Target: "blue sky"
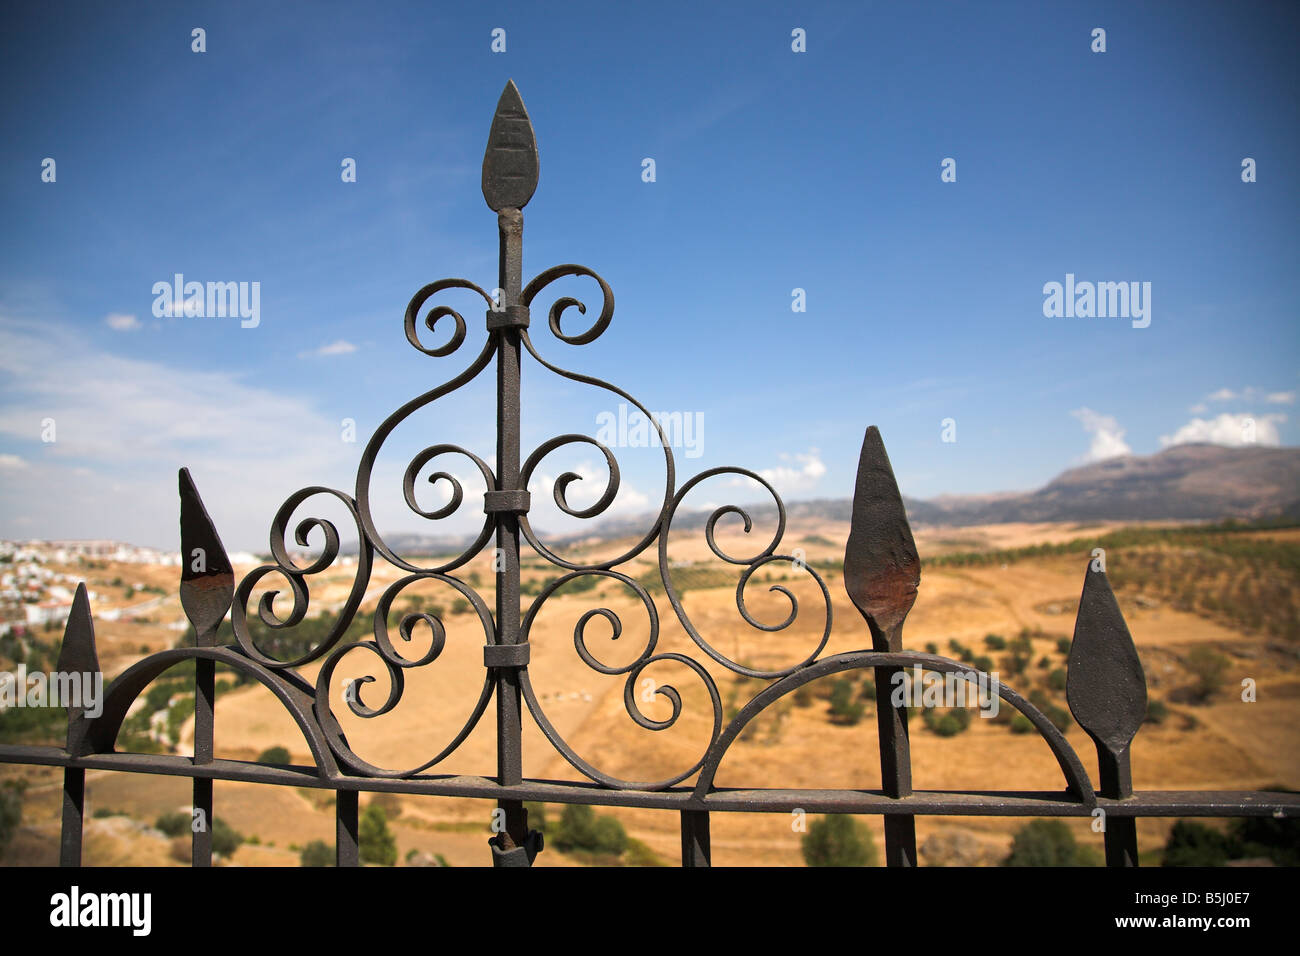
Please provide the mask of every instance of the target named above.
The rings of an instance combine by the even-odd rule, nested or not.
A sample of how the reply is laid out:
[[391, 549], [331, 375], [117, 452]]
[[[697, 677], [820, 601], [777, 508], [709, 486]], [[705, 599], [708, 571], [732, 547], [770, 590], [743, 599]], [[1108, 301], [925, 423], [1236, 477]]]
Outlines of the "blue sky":
[[[453, 357], [426, 358], [401, 333], [404, 306], [422, 284], [448, 276], [496, 285], [496, 226], [478, 185], [488, 125], [505, 80], [516, 80], [537, 132], [542, 179], [525, 213], [524, 279], [565, 261], [591, 266], [614, 288], [614, 323], [594, 344], [574, 348], [551, 337], [537, 301], [532, 337], [549, 361], [615, 382], [651, 408], [703, 416], [700, 456], [676, 452], [680, 478], [726, 463], [767, 473], [788, 499], [848, 496], [864, 427], [879, 424], [905, 495], [1032, 489], [1086, 459], [1198, 438], [1237, 442], [1249, 417], [1259, 443], [1297, 444], [1299, 220], [1297, 6], [1283, 3], [912, 3], [828, 4], [129, 4], [8, 3], [0, 17], [0, 218], [0, 537], [110, 537], [175, 547], [175, 468], [188, 464], [230, 548], [263, 549], [273, 511], [297, 487], [320, 483], [351, 492], [363, 442], [389, 411], [462, 370], [485, 340], [481, 308], [468, 297], [437, 300], [465, 308], [470, 340]], [[471, 464], [454, 456], [438, 464], [465, 478], [468, 503], [455, 518], [431, 524], [404, 510], [399, 475], [420, 447], [447, 441], [492, 456], [492, 372], [451, 401], [437, 403], [394, 433], [374, 477], [380, 529], [459, 533], [481, 522]], [[617, 409], [617, 398], [567, 385], [525, 363], [524, 453], [561, 431], [596, 432], [595, 415]], [[1043, 285], [1082, 280], [1151, 283], [1150, 326], [1135, 329], [1127, 318], [1046, 318]], [[259, 282], [261, 313], [254, 329], [231, 317], [153, 316], [154, 282]], [[662, 457], [652, 449], [617, 449], [625, 479], [615, 515], [651, 508], [662, 495]], [[538, 472], [590, 474], [574, 504], [594, 501], [604, 468], [590, 446], [554, 454]], [[758, 498], [723, 478], [696, 505]], [[596, 284], [572, 279], [554, 289], [598, 307]], [[533, 519], [543, 527], [566, 527], [546, 500]], [[343, 158], [356, 159], [357, 182], [341, 181]], [[1257, 182], [1241, 182], [1244, 157], [1256, 160]], [[192, 28], [206, 30], [206, 52], [192, 52]], [[941, 182], [943, 159], [956, 160], [956, 182]], [[342, 441], [343, 419], [355, 419], [358, 442]], [[793, 29], [806, 30], [806, 53], [791, 50]], [[496, 27], [506, 30], [505, 53], [490, 50]], [[1096, 27], [1106, 30], [1106, 52], [1091, 52]], [[805, 290], [806, 312], [792, 312], [792, 290]], [[55, 182], [41, 181], [44, 158], [56, 160]], [[642, 181], [643, 159], [655, 160], [655, 182]]]

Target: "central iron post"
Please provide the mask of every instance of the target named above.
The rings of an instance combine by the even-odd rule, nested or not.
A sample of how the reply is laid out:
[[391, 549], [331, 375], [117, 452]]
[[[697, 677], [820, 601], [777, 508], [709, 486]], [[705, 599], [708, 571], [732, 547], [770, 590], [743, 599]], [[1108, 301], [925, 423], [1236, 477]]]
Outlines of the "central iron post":
[[[539, 174], [534, 132], [515, 85], [510, 80], [498, 101], [483, 162], [483, 193], [489, 207], [498, 213], [499, 243], [499, 292], [487, 316], [488, 331], [496, 337], [497, 399], [496, 493], [485, 495], [485, 512], [493, 516], [496, 530], [496, 644], [500, 647], [517, 645], [520, 626], [520, 592], [519, 515], [528, 511], [528, 492], [520, 486], [520, 330], [528, 325], [528, 308], [521, 303], [523, 207], [533, 195]], [[526, 649], [512, 658], [499, 657], [495, 669], [498, 760], [498, 783], [503, 786], [518, 786], [522, 781], [520, 664], [526, 661]], [[492, 840], [495, 866], [529, 866], [540, 848], [540, 835], [528, 831], [527, 814], [520, 800], [498, 801], [497, 833]]]

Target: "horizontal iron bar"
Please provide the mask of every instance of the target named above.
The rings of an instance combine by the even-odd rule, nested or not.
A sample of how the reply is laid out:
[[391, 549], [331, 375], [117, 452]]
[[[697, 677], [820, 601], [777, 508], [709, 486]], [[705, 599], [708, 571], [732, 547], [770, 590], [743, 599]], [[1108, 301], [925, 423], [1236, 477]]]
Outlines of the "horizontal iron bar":
[[[814, 813], [979, 816], [1090, 816], [1092, 808], [1059, 791], [916, 791], [908, 797], [892, 798], [873, 790], [717, 789], [696, 800], [688, 787], [661, 791], [614, 790], [583, 783], [529, 780], [515, 786], [501, 786], [488, 777], [420, 775], [412, 778], [322, 777], [314, 768], [277, 766], [221, 759], [197, 766], [186, 756], [118, 753], [73, 758], [60, 748], [0, 744], [0, 763], [29, 764], [203, 778], [344, 791], [387, 792], [497, 800], [518, 800], [675, 810], [702, 810], [714, 812], [789, 812], [796, 809]], [[1140, 791], [1125, 800], [1098, 798], [1096, 805], [1116, 817], [1179, 817], [1300, 816], [1300, 793], [1253, 791], [1192, 791]]]

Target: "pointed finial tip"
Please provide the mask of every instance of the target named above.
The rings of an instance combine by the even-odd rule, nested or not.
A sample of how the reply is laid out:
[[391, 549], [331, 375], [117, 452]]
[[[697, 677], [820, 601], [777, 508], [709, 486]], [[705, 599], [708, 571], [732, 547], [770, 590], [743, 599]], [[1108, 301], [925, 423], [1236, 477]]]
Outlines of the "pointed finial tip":
[[525, 107], [514, 81], [509, 79], [499, 99], [490, 130], [482, 168], [482, 191], [489, 207], [498, 213], [507, 208], [522, 209], [532, 197], [538, 182], [539, 164], [535, 135]]
[[56, 666], [60, 672], [70, 673], [75, 672], [91, 673], [99, 670], [91, 611], [87, 588], [84, 581], [78, 584], [66, 623], [62, 645]]

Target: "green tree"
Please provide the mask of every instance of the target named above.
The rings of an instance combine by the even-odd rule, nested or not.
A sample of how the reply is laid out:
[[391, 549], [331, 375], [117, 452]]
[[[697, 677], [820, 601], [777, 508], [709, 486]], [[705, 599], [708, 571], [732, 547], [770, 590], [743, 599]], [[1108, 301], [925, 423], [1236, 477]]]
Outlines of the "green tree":
[[1202, 645], [1194, 648], [1187, 656], [1186, 665], [1195, 678], [1192, 690], [1195, 699], [1203, 703], [1219, 690], [1230, 662], [1228, 658], [1209, 647]]
[[[1300, 819], [1293, 817], [1282, 819], [1270, 817], [1247, 817], [1234, 820], [1229, 830], [1238, 847], [1238, 858], [1268, 857], [1275, 865], [1292, 867], [1300, 866]], [[1281, 790], [1286, 788], [1271, 788]]]
[[1094, 848], [1078, 845], [1068, 827], [1061, 820], [1034, 820], [1017, 830], [1009, 856], [1001, 862], [1003, 866], [1030, 867], [1093, 866], [1100, 864], [1100, 859]]
[[562, 851], [577, 849], [590, 849], [595, 841], [595, 813], [591, 806], [571, 804], [565, 806], [552, 841], [556, 848]]
[[876, 865], [877, 857], [875, 845], [870, 830], [851, 816], [832, 813], [813, 822], [800, 843], [806, 865], [821, 867], [862, 867]]
[[963, 707], [942, 709], [927, 708], [922, 711], [922, 718], [927, 728], [939, 736], [944, 737], [955, 736], [968, 728], [970, 721], [970, 710]]
[[1236, 818], [1224, 832], [1199, 822], [1179, 820], [1172, 829], [1166, 844], [1162, 864], [1169, 867], [1186, 866], [1221, 866], [1232, 860], [1265, 858], [1279, 866], [1300, 866], [1300, 820], [1261, 818]]
[[21, 788], [7, 786], [0, 790], [0, 858], [3, 856], [20, 824], [22, 815], [22, 795]]
[[1167, 840], [1162, 861], [1163, 867], [1200, 866], [1222, 866], [1231, 857], [1233, 846], [1229, 835], [1199, 822], [1179, 820], [1174, 825]]
[[1144, 723], [1161, 724], [1167, 719], [1169, 713], [1167, 705], [1163, 701], [1156, 699], [1149, 699], [1147, 707], [1147, 711], [1144, 719]]
[[384, 866], [395, 866], [397, 859], [397, 848], [395, 838], [387, 824], [387, 817], [382, 808], [371, 804], [361, 817], [359, 828], [359, 856], [362, 863], [372, 863]]
[[291, 759], [291, 756], [287, 748], [280, 746], [273, 746], [263, 751], [257, 758], [257, 762], [267, 764], [288, 765]]
[[244, 837], [222, 819], [214, 816], [212, 820], [212, 848], [214, 852], [226, 857], [231, 856], [244, 841]]
[[[214, 816], [211, 821], [212, 829], [212, 848], [214, 852], [228, 857], [233, 854], [244, 841], [244, 837], [236, 831], [225, 820]], [[157, 819], [153, 827], [168, 836], [174, 838], [191, 835], [194, 831], [194, 818], [192, 814], [180, 811], [163, 814]]]
[[395, 820], [402, 815], [404, 808], [401, 800], [396, 794], [388, 792], [377, 792], [372, 795], [367, 806], [378, 807], [384, 812], [386, 819]]
[[846, 678], [834, 681], [830, 701], [830, 709], [831, 719], [833, 723], [852, 725], [858, 723], [862, 717], [866, 706], [858, 699], [854, 697], [852, 681]]
[[188, 813], [177, 811], [161, 815], [155, 822], [154, 827], [169, 837], [178, 837], [192, 832], [192, 816]]
[[572, 804], [565, 807], [553, 838], [548, 835], [548, 839], [561, 851], [574, 850], [619, 855], [626, 849], [628, 842], [626, 833], [621, 823], [613, 817], [597, 815], [591, 806]]
[[628, 841], [626, 832], [620, 821], [610, 816], [597, 815], [595, 830], [595, 845], [593, 849], [597, 852], [615, 855], [621, 855], [627, 847]]
[[327, 867], [335, 865], [336, 852], [334, 847], [319, 839], [312, 841], [303, 848], [300, 857], [301, 867]]

